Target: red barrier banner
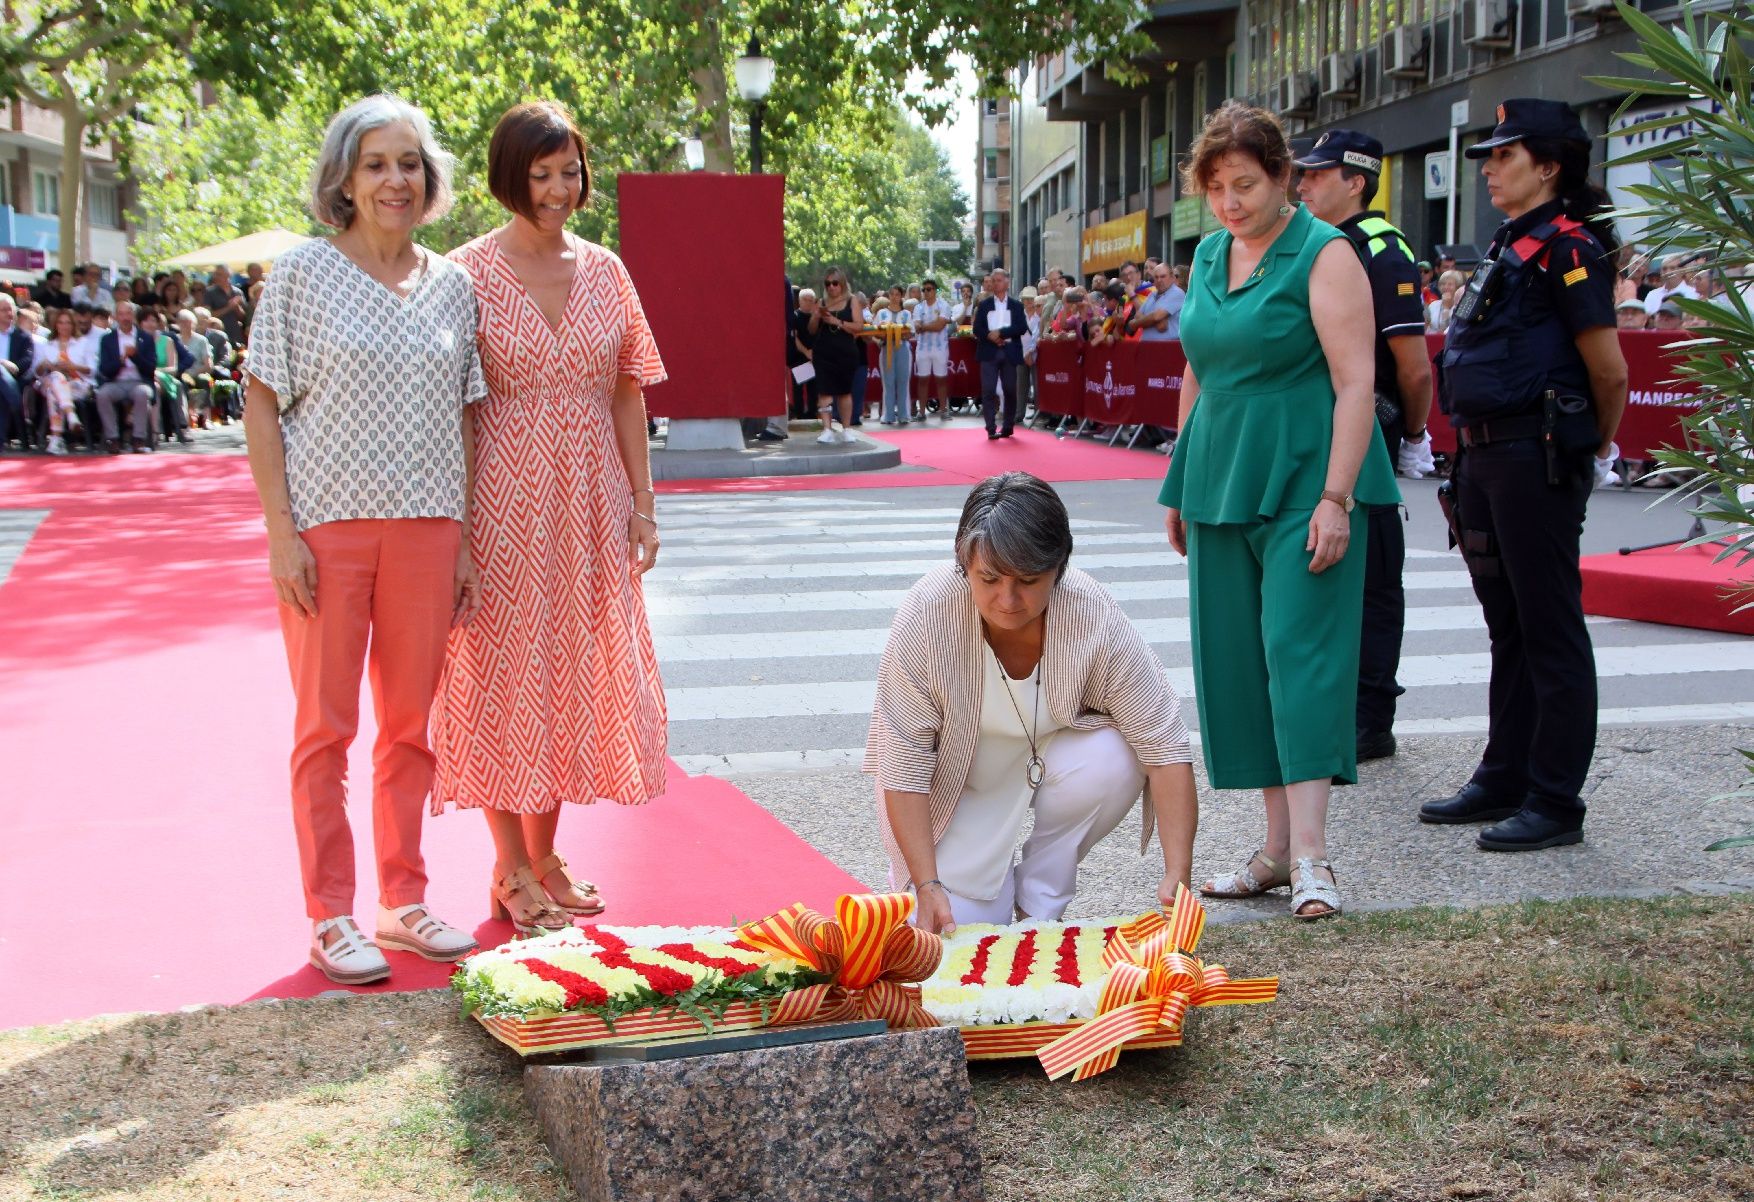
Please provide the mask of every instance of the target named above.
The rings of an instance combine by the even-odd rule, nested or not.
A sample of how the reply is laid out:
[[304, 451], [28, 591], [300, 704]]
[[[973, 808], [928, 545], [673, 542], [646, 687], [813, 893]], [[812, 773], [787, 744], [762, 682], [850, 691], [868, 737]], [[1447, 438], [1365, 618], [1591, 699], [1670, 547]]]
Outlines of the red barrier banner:
[[1186, 364], [1186, 358], [1179, 340], [1138, 341], [1137, 376], [1139, 386], [1138, 403], [1129, 422], [1139, 422], [1172, 430], [1178, 427], [1182, 379]]
[[[1675, 382], [1675, 367], [1683, 355], [1664, 351], [1668, 343], [1691, 338], [1686, 332], [1652, 331], [1619, 331], [1619, 341], [1628, 366], [1629, 395], [1627, 408], [1615, 438], [1625, 459], [1650, 460], [1658, 447], [1683, 444], [1680, 419], [1698, 408], [1691, 385]], [[1453, 455], [1458, 442], [1447, 415], [1442, 413], [1435, 399], [1436, 376], [1434, 371], [1434, 397], [1429, 425], [1433, 451]], [[1434, 361], [1443, 349], [1444, 335], [1427, 334], [1427, 348]]]
[[1136, 419], [1129, 416], [1137, 407], [1138, 389], [1136, 374], [1138, 344], [1134, 341], [1087, 346], [1083, 359], [1083, 412], [1077, 415], [1089, 421], [1104, 425], [1128, 424]]
[[[980, 394], [980, 378], [974, 340], [970, 338], [951, 338], [948, 342], [947, 370], [948, 394], [955, 398], [978, 398]], [[916, 367], [912, 385], [914, 398], [922, 401], [936, 395], [935, 379], [919, 376]], [[878, 348], [873, 344], [869, 347], [870, 387], [876, 390], [867, 394], [872, 397], [880, 396], [881, 385], [878, 367]]]
[[1082, 364], [1083, 344], [1077, 339], [1054, 339], [1037, 343], [1035, 364], [1037, 408], [1039, 412], [1058, 415], [1083, 416], [1083, 377]]

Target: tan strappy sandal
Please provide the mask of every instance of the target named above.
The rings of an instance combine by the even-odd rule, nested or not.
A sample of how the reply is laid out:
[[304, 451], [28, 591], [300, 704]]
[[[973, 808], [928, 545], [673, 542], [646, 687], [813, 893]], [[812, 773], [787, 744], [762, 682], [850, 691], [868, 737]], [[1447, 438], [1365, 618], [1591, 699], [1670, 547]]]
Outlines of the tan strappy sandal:
[[552, 853], [532, 866], [531, 872], [538, 882], [545, 881], [548, 876], [557, 872], [566, 880], [569, 891], [575, 895], [587, 899], [583, 904], [572, 902], [546, 891], [546, 886], [541, 886], [551, 903], [570, 914], [587, 917], [598, 915], [604, 911], [606, 905], [598, 895], [596, 886], [592, 882], [575, 880], [569, 872], [566, 861], [556, 853]]
[[[1292, 877], [1285, 866], [1266, 854], [1263, 847], [1252, 853], [1241, 869], [1215, 878], [1199, 887], [1199, 892], [1206, 897], [1235, 899], [1258, 896], [1272, 889], [1289, 885]], [[1264, 881], [1256, 877], [1253, 870], [1256, 860], [1265, 865], [1271, 876]]]
[[519, 934], [538, 935], [567, 928], [571, 925], [571, 917], [563, 910], [549, 901], [530, 867], [526, 866], [515, 870], [492, 884], [490, 910], [493, 919], [510, 921]]

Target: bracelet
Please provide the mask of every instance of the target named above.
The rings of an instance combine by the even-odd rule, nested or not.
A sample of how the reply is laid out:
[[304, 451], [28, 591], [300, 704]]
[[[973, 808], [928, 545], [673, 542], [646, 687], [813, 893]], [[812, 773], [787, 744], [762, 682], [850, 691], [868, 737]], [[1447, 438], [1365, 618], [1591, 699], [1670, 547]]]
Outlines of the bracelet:
[[655, 491], [650, 487], [631, 490], [634, 495], [646, 494], [655, 496]]
[[632, 516], [646, 521], [656, 528], [657, 524], [654, 516], [650, 515], [634, 510]]
[[922, 889], [928, 886], [935, 885], [942, 889], [947, 893], [948, 891], [940, 879], [934, 878], [923, 882], [916, 883], [914, 887], [916, 894]]

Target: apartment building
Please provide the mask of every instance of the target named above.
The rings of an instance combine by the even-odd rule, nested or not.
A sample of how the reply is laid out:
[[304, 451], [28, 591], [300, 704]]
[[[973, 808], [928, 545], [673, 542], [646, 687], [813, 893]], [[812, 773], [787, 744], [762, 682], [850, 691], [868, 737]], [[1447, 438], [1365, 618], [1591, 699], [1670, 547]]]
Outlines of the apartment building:
[[62, 194], [61, 157], [62, 120], [57, 113], [18, 99], [0, 107], [0, 283], [36, 283], [48, 267], [67, 267], [73, 262], [93, 262], [122, 269], [132, 268], [130, 238], [125, 215], [125, 183], [119, 176], [115, 146], [108, 140], [84, 147], [84, 201], [79, 223], [79, 244], [72, 255], [63, 256], [59, 241]]
[[[1635, 38], [1615, 14], [1611, 0], [1176, 0], [1152, 5], [1142, 27], [1155, 48], [1137, 63], [1145, 82], [1123, 88], [1073, 51], [1039, 58], [1020, 73], [1022, 98], [1011, 147], [1013, 161], [1029, 164], [1017, 189], [1014, 255], [1043, 252], [1045, 266], [1061, 266], [1044, 252], [1051, 219], [1070, 208], [1080, 232], [1079, 271], [1086, 275], [1150, 253], [1183, 264], [1213, 223], [1200, 198], [1183, 193], [1176, 172], [1206, 113], [1228, 97], [1239, 97], [1277, 112], [1300, 147], [1335, 126], [1366, 130], [1386, 146], [1385, 177], [1377, 202], [1424, 256], [1445, 244], [1485, 246], [1502, 217], [1488, 202], [1476, 167], [1460, 153], [1490, 133], [1499, 100], [1517, 95], [1560, 99], [1572, 104], [1597, 141], [1598, 164], [1631, 146], [1619, 129], [1679, 106], [1647, 105], [1615, 121], [1620, 96], [1588, 82], [1588, 76], [1627, 73], [1616, 53], [1634, 50]], [[1609, 191], [1630, 204], [1627, 186], [1646, 180], [1661, 162], [1606, 170]], [[1040, 169], [1043, 161], [1061, 162], [1067, 135], [1044, 132], [1056, 124], [1076, 132], [1070, 175]], [[1677, 19], [1679, 10], [1666, 0], [1639, 0], [1639, 7], [1657, 20]], [[1641, 143], [1681, 134], [1681, 123], [1664, 132], [1640, 135]]]

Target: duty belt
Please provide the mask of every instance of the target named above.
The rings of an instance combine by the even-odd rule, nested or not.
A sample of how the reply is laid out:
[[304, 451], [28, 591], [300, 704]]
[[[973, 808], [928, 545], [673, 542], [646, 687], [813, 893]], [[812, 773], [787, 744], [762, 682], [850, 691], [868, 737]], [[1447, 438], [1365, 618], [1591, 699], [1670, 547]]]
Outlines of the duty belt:
[[1539, 416], [1523, 416], [1496, 420], [1488, 422], [1477, 422], [1458, 426], [1456, 432], [1460, 446], [1467, 448], [1507, 441], [1538, 438], [1542, 436], [1542, 423]]

